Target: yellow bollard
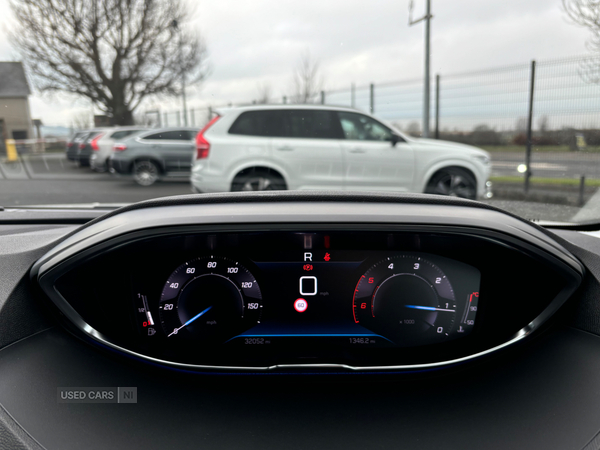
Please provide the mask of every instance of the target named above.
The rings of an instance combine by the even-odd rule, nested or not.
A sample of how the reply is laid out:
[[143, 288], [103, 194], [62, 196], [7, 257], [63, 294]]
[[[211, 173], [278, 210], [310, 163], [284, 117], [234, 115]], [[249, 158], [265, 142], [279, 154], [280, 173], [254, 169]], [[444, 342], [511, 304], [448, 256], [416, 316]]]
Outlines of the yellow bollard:
[[18, 156], [15, 143], [15, 140], [11, 139], [7, 139], [6, 142], [5, 140], [6, 144], [7, 162], [13, 162], [18, 160]]

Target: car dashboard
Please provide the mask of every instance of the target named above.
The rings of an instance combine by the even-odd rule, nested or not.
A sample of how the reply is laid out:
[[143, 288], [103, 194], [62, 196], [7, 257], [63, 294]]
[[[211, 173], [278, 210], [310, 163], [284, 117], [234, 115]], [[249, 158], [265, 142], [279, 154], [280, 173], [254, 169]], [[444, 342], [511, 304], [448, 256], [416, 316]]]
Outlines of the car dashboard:
[[[4, 296], [0, 305], [0, 366], [5, 382], [0, 385], [0, 417], [5, 435], [23, 448], [192, 447], [201, 441], [206, 448], [252, 447], [273, 448], [339, 447], [350, 448], [385, 446], [465, 448], [581, 448], [592, 443], [600, 427], [597, 381], [600, 370], [600, 346], [596, 294], [600, 239], [577, 231], [547, 230], [492, 207], [475, 202], [433, 196], [292, 192], [182, 196], [138, 203], [99, 216], [82, 224], [5, 224], [0, 239], [6, 266]], [[101, 386], [136, 387], [136, 403], [63, 401], [61, 393], [70, 386], [75, 393]]]

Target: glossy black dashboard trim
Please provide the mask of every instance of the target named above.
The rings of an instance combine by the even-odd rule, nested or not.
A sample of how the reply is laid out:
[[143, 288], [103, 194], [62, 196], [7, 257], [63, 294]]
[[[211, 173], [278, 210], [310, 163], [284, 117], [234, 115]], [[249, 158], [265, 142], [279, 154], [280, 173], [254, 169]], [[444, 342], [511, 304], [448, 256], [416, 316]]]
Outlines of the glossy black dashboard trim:
[[[281, 202], [261, 203], [239, 203], [163, 206], [129, 210], [98, 221], [71, 235], [33, 265], [31, 275], [66, 317], [81, 331], [90, 338], [122, 353], [154, 363], [183, 369], [202, 370], [235, 370], [256, 372], [283, 369], [347, 369], [355, 371], [414, 370], [442, 367], [471, 360], [514, 344], [529, 335], [548, 319], [570, 296], [580, 284], [584, 271], [582, 264], [559, 244], [537, 228], [503, 213], [492, 210], [485, 211], [465, 205], [402, 204], [337, 202], [305, 203], [301, 202], [287, 203], [284, 197]], [[540, 315], [506, 342], [491, 349], [461, 358], [425, 364], [361, 367], [339, 364], [292, 364], [263, 367], [209, 366], [179, 363], [157, 359], [121, 347], [87, 324], [54, 287], [55, 279], [72, 265], [92, 255], [130, 242], [134, 239], [182, 231], [226, 231], [283, 230], [292, 228], [297, 229], [317, 228], [362, 230], [427, 231], [440, 231], [471, 235], [492, 239], [498, 243], [524, 248], [569, 273], [567, 285]]]

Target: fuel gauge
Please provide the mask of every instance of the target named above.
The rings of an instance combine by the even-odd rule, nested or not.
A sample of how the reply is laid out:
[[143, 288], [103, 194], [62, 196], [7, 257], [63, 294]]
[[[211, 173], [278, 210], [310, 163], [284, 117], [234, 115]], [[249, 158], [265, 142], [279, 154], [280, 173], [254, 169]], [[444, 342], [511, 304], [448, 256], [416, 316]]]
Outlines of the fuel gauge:
[[153, 336], [156, 334], [155, 321], [152, 315], [151, 311], [149, 307], [147, 296], [143, 294], [137, 292], [137, 312], [136, 316], [138, 325], [143, 334], [147, 336]]

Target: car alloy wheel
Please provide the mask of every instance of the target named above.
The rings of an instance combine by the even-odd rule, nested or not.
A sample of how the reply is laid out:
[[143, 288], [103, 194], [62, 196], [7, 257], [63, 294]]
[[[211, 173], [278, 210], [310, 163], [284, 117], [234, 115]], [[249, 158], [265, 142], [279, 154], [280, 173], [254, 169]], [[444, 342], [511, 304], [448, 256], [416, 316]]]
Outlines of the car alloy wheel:
[[273, 190], [274, 184], [270, 178], [259, 176], [247, 179], [240, 189], [242, 191], [258, 191]]
[[232, 187], [232, 191], [260, 191], [281, 190], [285, 190], [285, 185], [281, 179], [267, 173], [254, 172], [247, 175], [236, 178], [233, 183]]
[[133, 175], [136, 183], [142, 186], [149, 186], [153, 184], [158, 180], [159, 176], [159, 170], [156, 164], [150, 161], [141, 161], [134, 163]]
[[476, 183], [473, 177], [465, 171], [460, 169], [448, 169], [440, 172], [433, 177], [427, 187], [426, 193], [471, 199], [476, 199]]

